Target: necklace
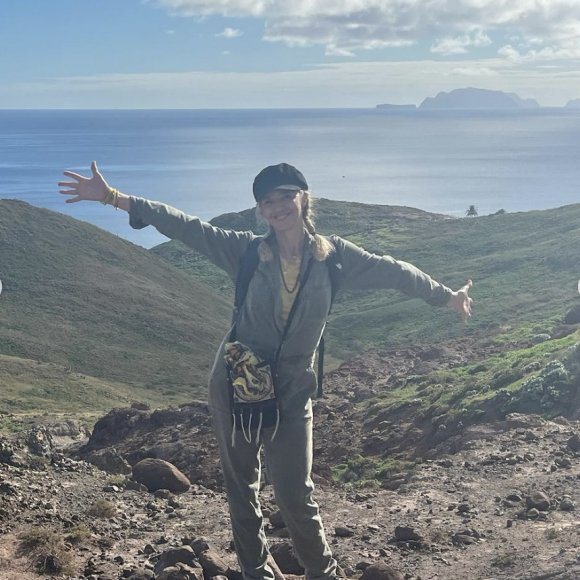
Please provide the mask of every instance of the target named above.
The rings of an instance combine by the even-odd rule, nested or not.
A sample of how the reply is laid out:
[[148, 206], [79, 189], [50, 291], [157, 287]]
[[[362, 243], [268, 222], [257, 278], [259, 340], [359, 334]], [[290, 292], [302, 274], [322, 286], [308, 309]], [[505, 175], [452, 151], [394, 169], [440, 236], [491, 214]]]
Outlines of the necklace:
[[296, 290], [298, 286], [300, 279], [300, 273], [297, 274], [296, 280], [292, 289], [289, 288], [286, 282], [283, 269], [282, 266], [282, 259], [280, 256], [279, 265], [280, 273], [283, 284], [285, 289], [288, 294], [293, 294]]

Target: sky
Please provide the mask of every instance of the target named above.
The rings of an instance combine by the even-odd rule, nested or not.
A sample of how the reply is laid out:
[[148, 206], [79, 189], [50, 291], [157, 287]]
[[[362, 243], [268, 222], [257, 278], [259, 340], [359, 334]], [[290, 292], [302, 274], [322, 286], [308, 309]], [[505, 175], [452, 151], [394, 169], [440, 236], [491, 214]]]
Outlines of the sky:
[[0, 108], [69, 109], [122, 109], [374, 107], [378, 103], [419, 104], [426, 97], [465, 86], [519, 93], [522, 98], [536, 98], [543, 106], [564, 106], [569, 100], [580, 98], [580, 0], [0, 0]]

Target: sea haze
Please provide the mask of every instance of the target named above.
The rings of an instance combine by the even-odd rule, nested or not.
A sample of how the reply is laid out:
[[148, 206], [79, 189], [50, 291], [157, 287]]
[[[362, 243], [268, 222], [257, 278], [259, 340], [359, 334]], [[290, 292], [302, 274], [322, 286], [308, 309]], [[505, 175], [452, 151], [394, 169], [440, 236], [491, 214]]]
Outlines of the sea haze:
[[324, 110], [50, 111], [0, 110], [0, 198], [16, 198], [87, 221], [148, 248], [166, 239], [151, 228], [138, 231], [128, 227], [126, 213], [94, 203], [65, 204], [56, 184], [65, 168], [88, 176], [93, 158], [110, 184], [127, 193], [159, 200], [205, 219], [253, 206], [251, 187], [254, 176], [264, 166], [284, 161], [298, 166], [306, 176], [315, 196], [348, 201], [404, 205], [461, 217], [472, 203], [482, 215], [504, 209], [510, 212], [561, 206], [580, 201], [580, 110], [552, 109], [503, 111], [422, 110], [398, 111], [328, 109]]

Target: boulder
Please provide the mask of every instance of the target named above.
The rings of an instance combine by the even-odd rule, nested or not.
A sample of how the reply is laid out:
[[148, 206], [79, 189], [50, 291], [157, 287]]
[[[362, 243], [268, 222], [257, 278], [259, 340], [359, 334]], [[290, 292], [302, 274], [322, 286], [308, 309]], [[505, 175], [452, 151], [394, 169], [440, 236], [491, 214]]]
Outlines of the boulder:
[[141, 461], [133, 467], [133, 479], [138, 482], [143, 484], [152, 492], [162, 489], [166, 489], [175, 493], [179, 493], [188, 491], [190, 487], [190, 483], [187, 477], [172, 464], [163, 460], [150, 458]]
[[120, 456], [114, 448], [104, 448], [106, 449], [96, 450], [91, 452], [85, 456], [85, 460], [102, 470], [112, 474], [116, 474], [125, 475], [130, 474], [132, 470], [130, 465]]
[[372, 564], [366, 568], [360, 578], [360, 580], [404, 580], [404, 575], [385, 563], [381, 562]]

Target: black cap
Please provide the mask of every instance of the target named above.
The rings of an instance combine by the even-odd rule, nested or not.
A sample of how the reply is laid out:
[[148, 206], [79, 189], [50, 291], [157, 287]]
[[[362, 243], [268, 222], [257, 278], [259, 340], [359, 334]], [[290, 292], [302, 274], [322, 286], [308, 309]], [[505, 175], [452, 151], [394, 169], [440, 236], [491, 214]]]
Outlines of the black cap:
[[281, 163], [276, 165], [265, 167], [256, 177], [253, 184], [253, 193], [257, 203], [269, 192], [287, 185], [295, 186], [302, 190], [308, 190], [308, 185], [304, 176], [300, 171], [291, 165], [285, 163]]

